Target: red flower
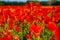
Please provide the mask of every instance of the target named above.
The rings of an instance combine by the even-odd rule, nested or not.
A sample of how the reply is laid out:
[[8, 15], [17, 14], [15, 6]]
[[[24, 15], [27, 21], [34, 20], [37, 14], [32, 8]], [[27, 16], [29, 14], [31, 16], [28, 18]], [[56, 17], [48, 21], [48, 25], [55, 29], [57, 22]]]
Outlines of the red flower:
[[34, 37], [36, 38], [41, 35], [38, 33], [34, 33]]
[[20, 40], [19, 36], [13, 36], [14, 39], [19, 40]]
[[10, 35], [5, 35], [3, 38], [3, 40], [12, 40], [12, 36]]
[[30, 15], [26, 17], [26, 20], [31, 23], [35, 20], [35, 19], [36, 18], [31, 15]]
[[15, 30], [16, 28], [16, 32], [20, 32], [20, 27], [18, 26], [16, 26]]
[[2, 19], [0, 19], [0, 23], [4, 23], [4, 20]]
[[13, 23], [12, 25], [11, 23], [9, 29], [13, 29], [14, 25], [13, 27]]
[[55, 12], [60, 12], [60, 6], [56, 6], [55, 8]]
[[29, 27], [31, 28], [29, 29], [32, 35], [33, 34], [34, 34], [36, 26], [37, 25], [33, 25]]
[[44, 20], [45, 23], [47, 23], [53, 20], [51, 19], [53, 18], [46, 16]]
[[53, 31], [57, 29], [57, 27], [55, 23], [51, 22], [49, 22], [47, 26], [47, 28], [51, 31]]
[[36, 3], [36, 6], [39, 7], [41, 6], [40, 3]]
[[30, 6], [33, 7], [34, 5], [34, 3], [32, 2], [30, 2]]
[[26, 34], [26, 37], [27, 39], [31, 39], [32, 38], [30, 34]]
[[3, 40], [3, 38], [0, 38], [0, 40]]
[[54, 19], [53, 17], [54, 21], [53, 19], [54, 22], [58, 22], [58, 21], [60, 18], [60, 13], [56, 13], [53, 15]]
[[22, 21], [23, 23], [25, 16], [21, 16], [20, 19], [21, 23]]
[[60, 28], [59, 28], [53, 32], [54, 36], [55, 36], [56, 40], [60, 40]]
[[30, 4], [26, 3], [26, 7], [30, 6], [28, 5]]
[[35, 29], [36, 34], [37, 33], [41, 32], [43, 28], [41, 26], [37, 26]]
[[2, 11], [4, 17], [7, 19], [9, 15], [9, 10], [6, 8], [5, 7]]
[[32, 34], [41, 32], [42, 31], [42, 27], [40, 26], [39, 26], [34, 25], [30, 26], [30, 31]]
[[8, 22], [9, 25], [12, 25], [13, 24], [13, 20], [11, 18]]

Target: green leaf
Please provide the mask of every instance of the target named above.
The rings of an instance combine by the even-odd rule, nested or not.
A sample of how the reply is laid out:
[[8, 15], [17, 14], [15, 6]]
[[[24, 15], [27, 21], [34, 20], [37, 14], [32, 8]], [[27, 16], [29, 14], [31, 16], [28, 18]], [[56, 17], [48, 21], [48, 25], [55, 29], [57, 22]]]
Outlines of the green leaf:
[[34, 35], [32, 35], [32, 40], [36, 40], [34, 37]]
[[5, 32], [3, 27], [0, 26], [0, 32]]
[[41, 16], [37, 16], [38, 20], [40, 17]]
[[21, 31], [17, 34], [19, 35], [21, 40], [23, 40], [23, 36], [24, 32], [22, 23], [19, 24], [19, 25], [21, 29]]
[[17, 40], [13, 38], [12, 40]]
[[25, 18], [24, 23], [27, 23], [27, 20]]
[[12, 35], [14, 36], [18, 35], [16, 31], [13, 29], [12, 30]]
[[51, 17], [51, 13], [50, 13], [46, 16]]
[[40, 26], [45, 26], [45, 24], [44, 24], [40, 22], [39, 21]]
[[30, 27], [30, 23], [28, 23], [27, 26]]
[[60, 27], [60, 23], [57, 23], [57, 26]]
[[48, 39], [52, 36], [52, 32], [50, 32], [46, 27], [42, 32], [42, 34], [41, 32], [43, 40], [50, 40]]
[[22, 32], [19, 32], [18, 34], [21, 40], [23, 40], [23, 36]]
[[35, 40], [40, 40], [40, 36], [37, 36], [39, 37]]
[[5, 23], [5, 27], [8, 28], [9, 28], [9, 24], [7, 23]]

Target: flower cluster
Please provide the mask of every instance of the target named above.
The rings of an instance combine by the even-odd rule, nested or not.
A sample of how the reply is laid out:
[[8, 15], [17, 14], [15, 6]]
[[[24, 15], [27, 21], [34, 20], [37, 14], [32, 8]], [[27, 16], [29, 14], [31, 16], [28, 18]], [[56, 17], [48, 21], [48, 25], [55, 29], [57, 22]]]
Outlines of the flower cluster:
[[0, 6], [0, 40], [60, 40], [60, 33], [59, 35], [60, 31], [60, 6], [42, 6], [38, 3], [35, 3], [35, 5], [32, 1], [31, 3], [28, 4], [27, 2], [25, 6]]

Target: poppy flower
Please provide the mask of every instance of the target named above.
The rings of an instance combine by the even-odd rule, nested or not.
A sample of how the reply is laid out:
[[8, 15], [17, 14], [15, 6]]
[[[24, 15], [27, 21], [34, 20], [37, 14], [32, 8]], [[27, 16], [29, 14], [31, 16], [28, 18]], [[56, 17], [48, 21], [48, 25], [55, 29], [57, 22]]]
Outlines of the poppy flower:
[[10, 35], [5, 35], [3, 38], [3, 40], [12, 40], [12, 36]]
[[53, 16], [54, 21], [53, 19], [54, 22], [58, 22], [58, 21], [60, 18], [60, 13], [55, 13]]
[[51, 22], [50, 21], [47, 25], [47, 28], [51, 31], [53, 31], [57, 29], [57, 27], [55, 23]]
[[34, 37], [37, 38], [41, 35], [38, 33], [34, 33]]
[[12, 28], [14, 27], [12, 23], [9, 28], [10, 29], [14, 29]]
[[44, 29], [40, 26], [38, 26], [35, 28], [35, 32], [38, 33], [42, 31]]
[[26, 16], [20, 16], [19, 21], [22, 22], [24, 21], [25, 17]]
[[14, 39], [19, 40], [20, 40], [19, 36], [13, 36]]
[[31, 15], [30, 15], [26, 17], [26, 20], [30, 23], [32, 23], [35, 19], [35, 17]]
[[41, 6], [40, 3], [36, 3], [35, 6], [40, 7]]
[[56, 40], [60, 40], [60, 28], [59, 28], [53, 32], [54, 36], [55, 36]]
[[26, 37], [27, 39], [31, 39], [32, 37], [30, 34], [26, 34]]
[[31, 34], [34, 34], [36, 26], [37, 25], [34, 25], [30, 26], [29, 31], [30, 29]]
[[2, 38], [0, 38], [0, 40], [5, 40]]
[[41, 32], [43, 28], [41, 26], [31, 25], [29, 30], [31, 30], [29, 31], [33, 34], [36, 33], [40, 33]]
[[30, 2], [30, 7], [33, 7], [34, 5], [34, 3], [32, 2]]
[[12, 25], [13, 23], [13, 19], [10, 19], [8, 22], [9, 25]]
[[55, 6], [55, 12], [60, 12], [60, 6]]
[[15, 27], [16, 31], [16, 32], [20, 32], [20, 27], [18, 26]]
[[44, 20], [45, 23], [51, 22], [52, 20], [52, 18], [47, 16], [46, 16]]

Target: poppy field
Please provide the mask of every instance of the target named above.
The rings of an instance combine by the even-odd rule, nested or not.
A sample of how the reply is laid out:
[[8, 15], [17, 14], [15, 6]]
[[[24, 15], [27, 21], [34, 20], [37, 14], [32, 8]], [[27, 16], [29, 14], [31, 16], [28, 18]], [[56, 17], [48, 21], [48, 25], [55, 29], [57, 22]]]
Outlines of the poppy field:
[[35, 4], [31, 2], [31, 3], [28, 4], [27, 2], [25, 6], [0, 6], [0, 40], [60, 40], [60, 6], [43, 6], [38, 3]]

